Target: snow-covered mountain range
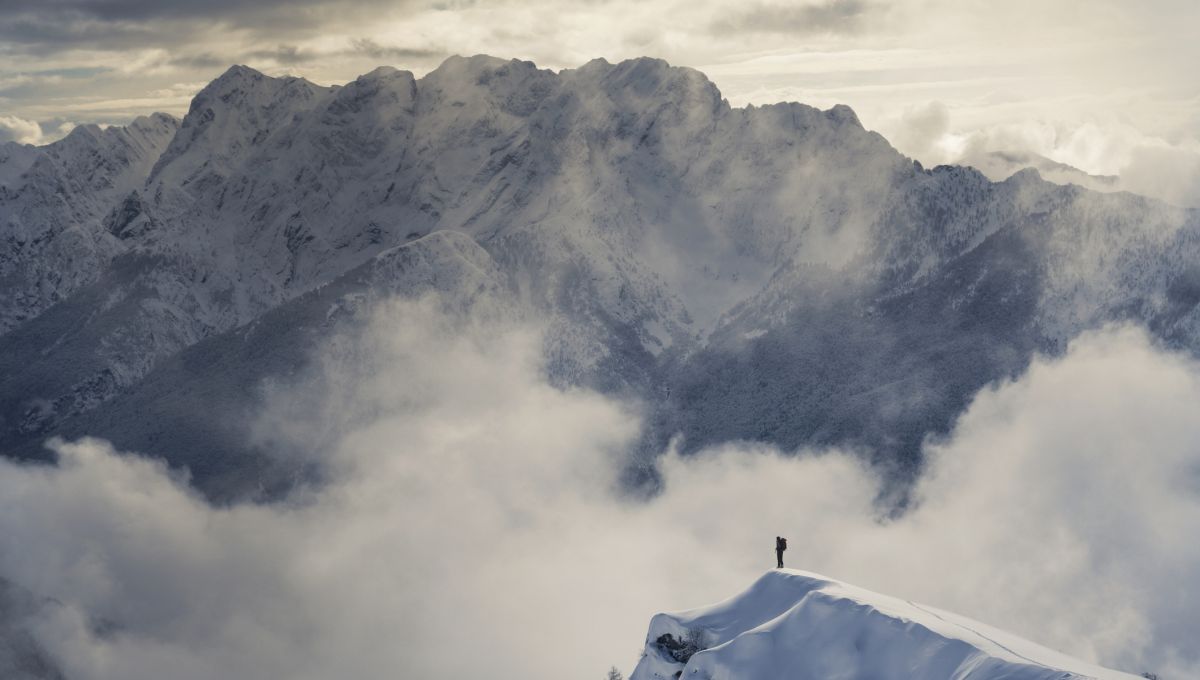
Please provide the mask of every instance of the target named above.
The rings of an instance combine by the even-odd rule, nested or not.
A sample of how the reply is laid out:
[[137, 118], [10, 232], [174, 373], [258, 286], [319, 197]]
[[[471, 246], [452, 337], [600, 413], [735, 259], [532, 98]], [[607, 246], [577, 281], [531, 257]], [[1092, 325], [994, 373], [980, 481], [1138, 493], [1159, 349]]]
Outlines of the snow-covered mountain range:
[[864, 127], [846, 106], [823, 111], [797, 103], [733, 109], [702, 73], [646, 58], [552, 72], [525, 61], [453, 57], [424, 77], [385, 67], [333, 88], [235, 66], [199, 92], [182, 122], [161, 114], [118, 128], [80, 127], [59, 142], [36, 148], [7, 143], [0, 154], [0, 451], [37, 458], [42, 441], [54, 434], [104, 436], [127, 450], [152, 451], [192, 470], [196, 483], [213, 496], [236, 496], [280, 481], [263, 444], [246, 435], [265, 382], [301, 371], [313, 349], [379, 297], [437, 292], [465, 309], [482, 300], [547, 323], [546, 366], [554, 382], [631, 395], [649, 406], [643, 455], [651, 455], [680, 433], [684, 451], [734, 439], [859, 448], [904, 479], [918, 469], [923, 438], [946, 430], [981, 386], [1021, 371], [1035, 352], [1059, 352], [1078, 332], [1115, 320], [1136, 319], [1172, 345], [1200, 351], [1200, 215], [1138, 196], [1050, 184], [1029, 169], [997, 184], [969, 167], [923, 168]]
[[873, 592], [807, 572], [782, 569], [765, 574], [746, 591], [717, 604], [689, 611], [655, 616], [650, 623], [644, 653], [630, 680], [665, 680], [693, 678], [709, 680], [775, 680], [779, 678], [871, 678], [881, 680], [1089, 680], [1137, 680], [1139, 676], [1098, 667], [958, 615], [894, 597]]

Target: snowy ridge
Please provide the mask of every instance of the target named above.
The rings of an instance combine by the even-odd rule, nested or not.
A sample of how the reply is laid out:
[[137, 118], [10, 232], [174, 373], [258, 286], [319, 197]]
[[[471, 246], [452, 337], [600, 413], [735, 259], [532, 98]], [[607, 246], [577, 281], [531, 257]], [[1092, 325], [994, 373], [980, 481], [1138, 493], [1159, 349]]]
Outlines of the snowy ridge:
[[119, 229], [106, 229], [105, 217], [122, 201], [135, 196], [149, 171], [176, 132], [179, 122], [165, 113], [136, 119], [128, 126], [102, 129], [92, 124], [77, 127], [63, 139], [43, 147], [24, 147], [10, 144], [0, 151], [0, 282], [0, 335], [97, 279], [115, 256], [125, 249]]
[[[630, 680], [692, 678], [707, 680], [777, 680], [781, 678], [867, 678], [883, 680], [1134, 680], [1137, 676], [1092, 665], [958, 615], [870, 591], [812, 573], [788, 569], [768, 572], [745, 592], [715, 605], [673, 614], [657, 614], [650, 623], [645, 652]], [[687, 641], [695, 642], [700, 649], [688, 648]]]

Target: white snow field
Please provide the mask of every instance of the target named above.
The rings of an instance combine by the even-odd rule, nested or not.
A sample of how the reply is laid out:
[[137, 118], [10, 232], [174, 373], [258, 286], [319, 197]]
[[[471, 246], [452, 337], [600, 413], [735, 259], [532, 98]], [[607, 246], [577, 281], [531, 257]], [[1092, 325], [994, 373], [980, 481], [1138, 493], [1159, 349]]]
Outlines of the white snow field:
[[1095, 666], [961, 616], [897, 598], [873, 592], [812, 573], [781, 568], [765, 574], [746, 591], [720, 603], [683, 612], [658, 614], [651, 620], [644, 654], [629, 680], [687, 679], [706, 680], [1065, 680], [1084, 678], [1099, 680], [1134, 680], [1139, 676]]

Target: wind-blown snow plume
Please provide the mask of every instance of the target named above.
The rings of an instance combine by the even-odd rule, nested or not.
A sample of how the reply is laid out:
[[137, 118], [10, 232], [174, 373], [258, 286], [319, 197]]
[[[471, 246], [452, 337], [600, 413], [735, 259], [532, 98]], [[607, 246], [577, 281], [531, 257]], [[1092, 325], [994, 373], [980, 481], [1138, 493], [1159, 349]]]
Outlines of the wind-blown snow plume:
[[873, 504], [877, 482], [856, 458], [835, 452], [789, 457], [765, 448], [735, 446], [662, 459], [663, 492], [649, 501], [622, 500], [613, 489], [621, 454], [637, 436], [638, 420], [632, 407], [587, 391], [555, 389], [542, 378], [537, 330], [446, 317], [429, 301], [384, 306], [361, 336], [342, 338], [327, 350], [324, 373], [278, 394], [263, 427], [278, 437], [326, 442], [326, 481], [272, 505], [212, 506], [156, 462], [115, 452], [101, 441], [54, 442], [58, 465], [46, 467], [0, 462], [0, 574], [46, 602], [22, 621], [49, 658], [70, 678], [326, 678], [394, 674], [408, 678], [598, 676], [613, 663], [628, 667], [650, 614], [720, 597], [773, 564], [772, 536], [789, 536], [788, 562], [960, 612], [1086, 659], [1128, 670], [1154, 669], [1164, 678], [1195, 677], [1200, 657], [1191, 643], [1200, 627], [1194, 596], [1200, 586], [1200, 550], [1186, 539], [1200, 531], [1199, 441], [1200, 367], [1156, 348], [1139, 331], [1120, 329], [1084, 336], [1060, 361], [1037, 361], [1023, 378], [980, 395], [947, 441], [935, 445], [931, 474], [918, 488], [919, 506], [898, 520], [880, 524]]

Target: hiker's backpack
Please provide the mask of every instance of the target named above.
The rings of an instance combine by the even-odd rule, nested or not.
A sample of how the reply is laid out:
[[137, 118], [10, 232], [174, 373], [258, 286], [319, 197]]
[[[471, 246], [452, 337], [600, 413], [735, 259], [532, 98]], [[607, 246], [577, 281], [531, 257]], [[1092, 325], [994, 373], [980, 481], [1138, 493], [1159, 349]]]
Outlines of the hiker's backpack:
[[782, 550], [786, 550], [787, 548], [787, 543], [786, 538], [781, 538], [780, 545], [780, 549]]

